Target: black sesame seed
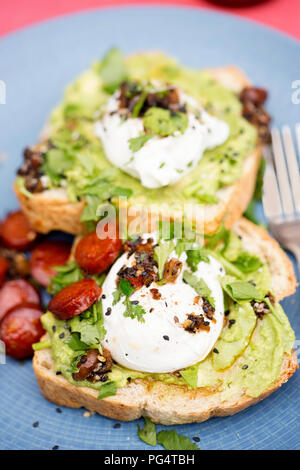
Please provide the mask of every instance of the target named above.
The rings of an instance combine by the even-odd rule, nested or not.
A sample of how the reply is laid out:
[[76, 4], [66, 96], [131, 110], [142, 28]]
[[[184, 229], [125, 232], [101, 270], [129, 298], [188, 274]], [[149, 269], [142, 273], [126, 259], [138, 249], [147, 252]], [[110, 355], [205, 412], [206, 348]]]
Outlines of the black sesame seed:
[[62, 332], [59, 336], [60, 339], [64, 338], [65, 334], [63, 333]]
[[32, 426], [35, 428], [37, 428], [39, 425], [39, 421], [35, 421], [37, 422], [34, 422]]
[[133, 305], [138, 305], [139, 303], [140, 302], [136, 300], [131, 302]]
[[86, 363], [87, 359], [87, 357], [81, 357], [80, 362], [81, 363], [83, 364]]
[[52, 327], [52, 331], [55, 332], [56, 332], [56, 327], [54, 324]]
[[192, 438], [195, 442], [200, 442], [200, 438], [196, 436]]
[[226, 317], [227, 316], [230, 314], [230, 310], [227, 310], [224, 312]]
[[56, 412], [60, 414], [61, 412], [62, 414], [62, 410], [60, 408], [56, 408]]
[[104, 293], [102, 296], [102, 299], [105, 299], [106, 297], [106, 295]]
[[242, 366], [242, 370], [243, 368], [244, 370], [248, 368], [248, 365], [246, 364]]
[[108, 316], [111, 314], [111, 310], [113, 310], [109, 307], [106, 312], [105, 315]]
[[204, 321], [203, 324], [205, 326], [209, 326], [210, 322], [208, 321]]
[[54, 445], [52, 448], [52, 450], [58, 450], [59, 448], [59, 446], [58, 445]]
[[121, 424], [119, 423], [115, 423], [113, 426], [114, 429], [117, 429], [121, 427]]
[[56, 375], [61, 375], [63, 373], [60, 371], [56, 371]]
[[213, 351], [214, 353], [219, 354], [219, 352], [217, 348], [214, 348]]
[[163, 339], [169, 341], [169, 336], [165, 335], [164, 334]]
[[237, 322], [236, 321], [235, 319], [230, 319], [229, 322], [229, 327], [230, 327]]
[[166, 301], [165, 302], [165, 306], [168, 307], [168, 305]]

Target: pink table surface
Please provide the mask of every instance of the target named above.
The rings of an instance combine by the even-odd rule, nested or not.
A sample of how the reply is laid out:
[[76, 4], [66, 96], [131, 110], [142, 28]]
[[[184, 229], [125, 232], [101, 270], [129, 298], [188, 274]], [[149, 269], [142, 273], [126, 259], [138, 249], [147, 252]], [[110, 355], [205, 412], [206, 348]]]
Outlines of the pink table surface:
[[102, 7], [109, 7], [123, 5], [151, 4], [156, 5], [184, 5], [188, 7], [209, 8], [234, 14], [254, 20], [277, 29], [294, 37], [300, 39], [300, 0], [269, 0], [257, 5], [237, 8], [229, 7], [217, 7], [207, 0], [141, 0], [51, 0], [0, 0], [0, 36], [35, 23], [41, 21], [61, 15], [84, 10]]

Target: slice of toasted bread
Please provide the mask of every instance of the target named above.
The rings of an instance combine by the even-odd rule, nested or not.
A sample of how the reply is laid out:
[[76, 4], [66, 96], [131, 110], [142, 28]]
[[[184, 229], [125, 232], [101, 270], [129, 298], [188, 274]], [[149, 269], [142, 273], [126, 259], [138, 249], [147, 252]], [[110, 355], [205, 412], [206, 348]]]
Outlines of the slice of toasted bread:
[[[204, 421], [214, 416], [221, 416], [232, 415], [261, 400], [276, 390], [292, 376], [297, 367], [297, 359], [294, 352], [290, 355], [285, 355], [281, 368], [281, 374], [274, 383], [259, 396], [254, 398], [247, 395], [244, 390], [238, 390], [225, 400], [220, 392], [201, 388], [190, 390], [183, 386], [175, 385], [168, 385], [158, 381], [137, 380], [118, 390], [116, 395], [97, 401], [98, 392], [90, 388], [72, 385], [61, 375], [56, 375], [53, 367], [54, 363], [49, 349], [35, 352], [33, 362], [34, 371], [41, 391], [47, 399], [61, 406], [78, 407], [83, 407], [114, 419], [126, 421], [146, 416], [156, 423], [169, 424], [175, 424]], [[272, 276], [272, 282], [277, 301], [295, 291], [296, 282], [291, 263], [276, 241], [271, 238], [264, 229], [258, 227], [244, 219], [240, 219], [234, 226], [234, 231], [242, 237], [245, 248], [257, 253], [268, 262]]]
[[[60, 230], [74, 234], [84, 233], [86, 228], [80, 221], [81, 214], [84, 206], [84, 202], [70, 203], [65, 190], [61, 189], [53, 190], [48, 190], [35, 194], [30, 198], [26, 197], [15, 184], [15, 191], [23, 211], [28, 218], [33, 228], [39, 232], [46, 233], [52, 230]], [[259, 142], [253, 152], [245, 159], [241, 176], [235, 184], [224, 187], [217, 192], [219, 200], [218, 204], [203, 205], [199, 206], [199, 215], [203, 221], [205, 233], [210, 234], [215, 232], [226, 215], [226, 225], [229, 229], [234, 222], [238, 220], [247, 207], [253, 194], [257, 172], [261, 157], [261, 147]], [[239, 69], [233, 66], [210, 69], [216, 80], [224, 86], [237, 93], [250, 83], [244, 73]], [[178, 210], [173, 213], [171, 204], [169, 215], [172, 219], [178, 217]], [[140, 208], [133, 212], [137, 217], [140, 212]], [[162, 214], [155, 214], [151, 213], [158, 218], [162, 218]]]

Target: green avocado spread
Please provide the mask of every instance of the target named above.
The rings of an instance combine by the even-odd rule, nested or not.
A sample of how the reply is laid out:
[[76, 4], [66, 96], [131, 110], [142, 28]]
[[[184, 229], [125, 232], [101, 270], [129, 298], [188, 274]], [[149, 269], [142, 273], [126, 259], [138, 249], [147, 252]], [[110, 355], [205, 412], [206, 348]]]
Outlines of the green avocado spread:
[[[220, 281], [224, 290], [225, 313], [223, 329], [212, 350], [202, 362], [175, 373], [150, 374], [127, 369], [115, 363], [107, 374], [106, 381], [113, 383], [118, 387], [123, 387], [131, 381], [142, 379], [147, 381], [151, 385], [158, 381], [168, 384], [177, 384], [191, 389], [202, 388], [220, 392], [224, 399], [242, 391], [251, 397], [258, 397], [278, 379], [285, 354], [291, 354], [294, 341], [294, 333], [282, 308], [273, 298], [270, 272], [268, 266], [255, 254], [243, 251], [242, 241], [237, 242], [236, 236], [225, 230], [223, 240], [217, 237], [211, 241], [209, 254], [216, 257], [225, 269], [225, 276]], [[88, 348], [98, 348], [101, 354], [100, 342], [104, 335], [101, 301], [95, 307], [78, 316], [66, 321], [59, 320], [50, 311], [43, 315], [42, 320], [43, 326], [49, 334], [51, 343], [51, 350], [55, 365], [55, 371], [64, 375], [68, 381], [78, 386], [87, 386], [100, 390], [103, 385], [101, 381], [93, 383], [87, 380], [75, 381], [73, 376], [80, 358]], [[193, 258], [188, 256], [188, 262], [193, 270], [193, 262], [197, 259], [205, 260], [206, 247], [193, 253]], [[62, 284], [63, 275], [69, 270], [63, 267], [51, 285]], [[268, 308], [262, 316], [254, 308], [261, 305]], [[70, 283], [70, 276], [65, 284]]]
[[[62, 103], [56, 108], [52, 114], [49, 130], [50, 147], [45, 150], [42, 170], [48, 178], [48, 188], [63, 186], [67, 191], [70, 202], [75, 202], [79, 199], [83, 199], [89, 204], [82, 216], [82, 221], [96, 220], [96, 208], [102, 201], [122, 195], [129, 197], [131, 204], [161, 204], [165, 202], [180, 210], [188, 197], [190, 203], [211, 204], [218, 201], [218, 190], [224, 186], [233, 184], [240, 177], [244, 160], [257, 145], [257, 133], [256, 128], [241, 116], [242, 106], [236, 94], [217, 83], [208, 71], [195, 70], [180, 65], [174, 60], [162, 54], [156, 53], [146, 53], [128, 57], [124, 60], [118, 51], [112, 49], [102, 61], [94, 63], [93, 66], [67, 87]], [[155, 189], [144, 188], [139, 180], [131, 176], [114, 166], [107, 160], [99, 138], [94, 134], [94, 124], [100, 117], [102, 108], [121, 81], [126, 79], [143, 83], [147, 80], [156, 80], [177, 87], [197, 100], [206, 111], [229, 124], [230, 134], [225, 143], [211, 150], [206, 151], [197, 166], [191, 172], [186, 174], [175, 184]], [[187, 114], [178, 112], [173, 120], [168, 118], [169, 111], [153, 107], [148, 110], [144, 119], [146, 132], [163, 136], [178, 131], [182, 133], [187, 128]]]

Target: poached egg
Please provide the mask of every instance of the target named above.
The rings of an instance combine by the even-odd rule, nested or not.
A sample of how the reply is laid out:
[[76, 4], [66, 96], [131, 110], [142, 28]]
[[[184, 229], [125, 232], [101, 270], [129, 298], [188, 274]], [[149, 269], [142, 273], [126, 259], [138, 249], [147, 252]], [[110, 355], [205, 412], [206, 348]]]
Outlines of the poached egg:
[[[168, 283], [161, 285], [154, 282], [148, 287], [144, 286], [134, 292], [130, 297], [130, 301], [136, 301], [146, 312], [143, 316], [144, 322], [138, 321], [138, 318], [124, 317], [125, 307], [122, 299], [113, 306], [113, 293], [116, 289], [116, 285], [119, 270], [124, 266], [132, 267], [134, 260], [134, 255], [123, 254], [112, 267], [103, 285], [103, 312], [106, 335], [101, 344], [110, 351], [114, 361], [127, 368], [150, 373], [170, 373], [191, 366], [205, 358], [212, 349], [221, 332], [223, 326], [224, 312], [223, 296], [222, 289], [218, 280], [218, 275], [224, 275], [224, 270], [221, 264], [211, 256], [209, 263], [201, 261], [193, 274], [198, 278], [203, 278], [210, 290], [215, 303], [214, 321], [210, 321], [210, 331], [200, 329], [195, 333], [185, 330], [183, 326], [188, 314], [200, 315], [204, 313], [200, 302], [196, 304], [195, 299], [198, 295], [194, 288], [183, 281], [183, 271], [189, 268], [186, 263], [186, 254], [182, 253], [179, 259], [183, 264], [181, 272], [174, 283]], [[151, 292], [153, 288], [158, 289], [161, 296], [159, 300], [154, 299]], [[178, 257], [173, 252], [168, 259]]]
[[165, 137], [155, 136], [147, 141], [138, 151], [134, 152], [130, 149], [129, 140], [137, 137], [144, 133], [143, 119], [140, 117], [123, 119], [119, 112], [119, 105], [120, 91], [118, 90], [108, 101], [102, 119], [96, 122], [94, 128], [95, 134], [101, 139], [107, 159], [113, 164], [132, 176], [139, 179], [144, 187], [151, 188], [157, 188], [176, 183], [186, 174], [193, 170], [197, 165], [206, 149], [211, 149], [225, 142], [229, 135], [229, 127], [226, 123], [207, 113], [193, 97], [179, 91], [180, 103], [189, 105], [195, 112], [188, 110], [188, 126], [184, 133], [177, 132], [172, 135]]

